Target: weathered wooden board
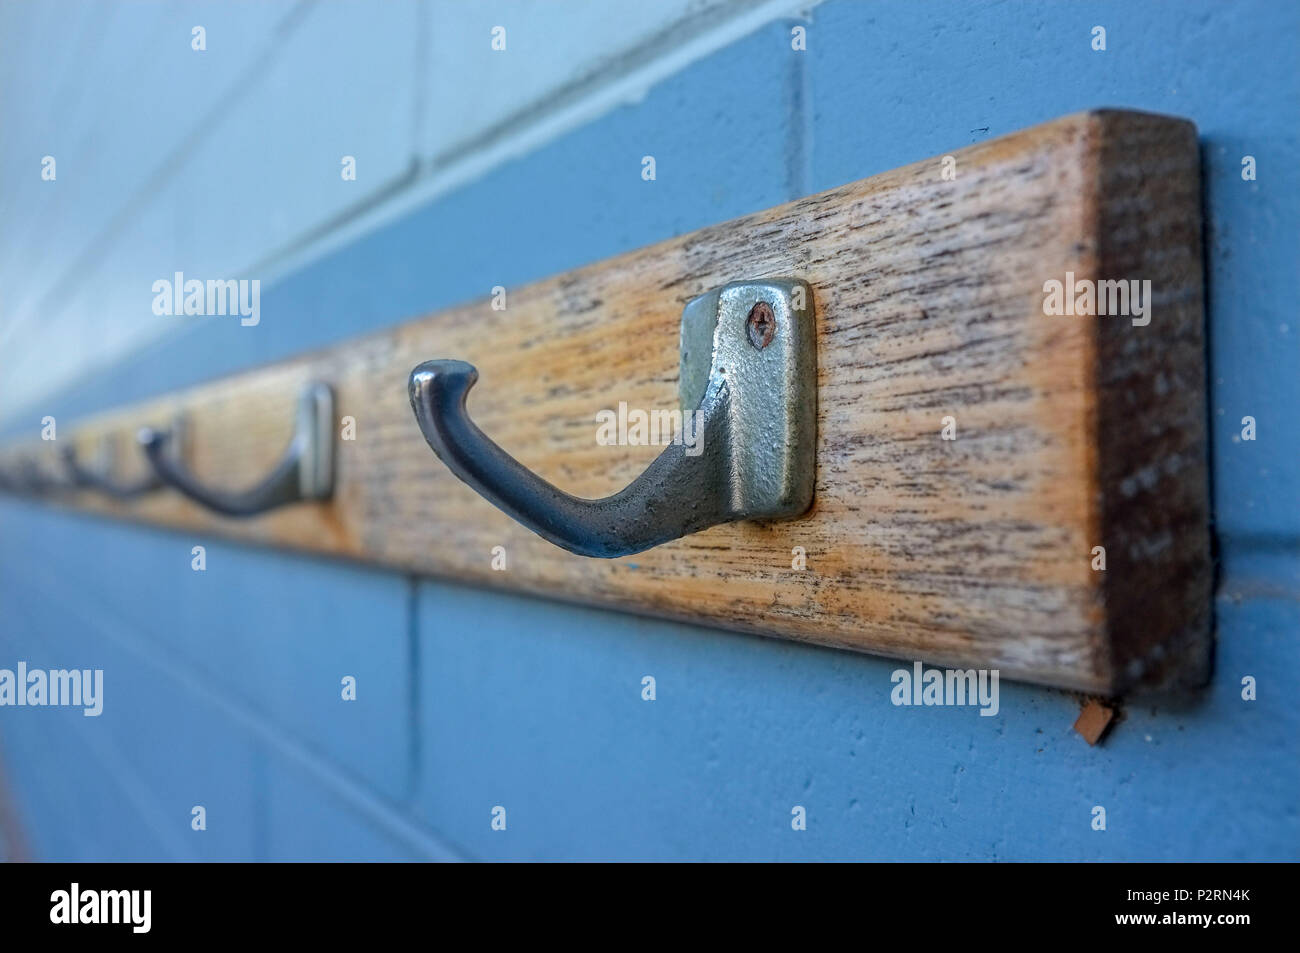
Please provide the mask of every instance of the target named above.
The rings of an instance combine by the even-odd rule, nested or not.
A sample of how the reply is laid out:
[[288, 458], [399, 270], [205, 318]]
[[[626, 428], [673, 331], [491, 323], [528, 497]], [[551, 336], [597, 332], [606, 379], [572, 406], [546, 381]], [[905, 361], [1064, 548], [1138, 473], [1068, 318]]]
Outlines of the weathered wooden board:
[[[208, 534], [327, 553], [479, 584], [935, 663], [1000, 669], [1005, 676], [1101, 692], [1201, 680], [1207, 672], [1211, 635], [1198, 152], [1194, 126], [1178, 119], [1105, 110], [1077, 115], [955, 152], [955, 179], [935, 158], [511, 291], [504, 312], [476, 302], [332, 348], [59, 429], [87, 455], [106, 431], [122, 431], [119, 476], [141, 472], [130, 437], [141, 423], [166, 423], [180, 407], [189, 421], [189, 466], [216, 486], [250, 485], [278, 457], [289, 435], [296, 390], [310, 377], [333, 384], [340, 414], [356, 418], [356, 440], [339, 443], [337, 497], [329, 504], [302, 504], [247, 522], [211, 516], [169, 490], [123, 505], [85, 491], [67, 498], [71, 505]], [[482, 372], [468, 408], [481, 428], [525, 465], [571, 493], [601, 497], [628, 483], [661, 448], [598, 446], [596, 412], [609, 407], [674, 408], [680, 310], [687, 299], [733, 279], [800, 276], [815, 289], [819, 342], [818, 469], [814, 509], [798, 521], [724, 525], [632, 557], [609, 561], [574, 556], [533, 536], [456, 480], [430, 452], [412, 417], [405, 388], [411, 367], [435, 356], [468, 359]], [[1150, 323], [1138, 327], [1127, 316], [1045, 316], [1044, 282], [1082, 278], [1150, 280]], [[21, 454], [54, 450], [38, 442], [0, 451], [0, 469]], [[491, 568], [495, 546], [505, 547], [507, 570]], [[795, 546], [807, 551], [807, 569], [791, 568]], [[940, 437], [946, 416], [955, 418], [956, 440]], [[1106, 547], [1106, 570], [1093, 570], [1096, 546]]]

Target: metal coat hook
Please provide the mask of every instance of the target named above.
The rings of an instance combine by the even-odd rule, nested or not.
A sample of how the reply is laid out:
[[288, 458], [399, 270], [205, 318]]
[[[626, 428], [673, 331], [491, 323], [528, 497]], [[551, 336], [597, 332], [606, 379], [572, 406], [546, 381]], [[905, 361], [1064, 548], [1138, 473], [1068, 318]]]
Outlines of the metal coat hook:
[[43, 496], [55, 488], [53, 481], [43, 474], [38, 466], [31, 459], [20, 459], [13, 470], [0, 475], [0, 485], [6, 490], [20, 495]]
[[281, 461], [259, 485], [242, 491], [219, 491], [204, 486], [179, 463], [164, 452], [172, 434], [147, 428], [140, 432], [139, 440], [158, 479], [208, 509], [231, 517], [250, 517], [284, 505], [304, 501], [322, 501], [332, 497], [334, 477], [334, 403], [332, 390], [326, 384], [314, 382], [307, 385], [299, 397], [294, 435]]
[[51, 496], [76, 488], [72, 482], [63, 482], [50, 475], [41, 465], [29, 458], [18, 461], [16, 474], [6, 476], [3, 481], [4, 488], [22, 495], [41, 497]]
[[[159, 489], [164, 485], [152, 467], [143, 475], [132, 481], [117, 481], [111, 475], [111, 460], [116, 455], [117, 435], [113, 433], [101, 443], [99, 451], [100, 460], [93, 469], [80, 463], [75, 445], [63, 449], [64, 465], [75, 487], [95, 490], [120, 501], [128, 501]], [[183, 455], [184, 431], [183, 416], [177, 415], [169, 432], [168, 448], [179, 462]]]
[[567, 494], [523, 467], [471, 422], [464, 403], [479, 374], [471, 364], [456, 360], [432, 360], [416, 366], [409, 379], [409, 398], [422, 433], [434, 453], [459, 478], [500, 509], [547, 540], [580, 555], [609, 558], [635, 553], [720, 523], [744, 519], [782, 519], [800, 516], [811, 506], [814, 486], [816, 387], [815, 321], [811, 288], [798, 279], [734, 282], [695, 298], [684, 307], [681, 324], [679, 397], [683, 410], [695, 410], [695, 445], [679, 436], [630, 486], [605, 499], [589, 500]]
[[17, 494], [21, 494], [26, 492], [25, 480], [12, 468], [10, 469], [0, 470], [0, 490]]

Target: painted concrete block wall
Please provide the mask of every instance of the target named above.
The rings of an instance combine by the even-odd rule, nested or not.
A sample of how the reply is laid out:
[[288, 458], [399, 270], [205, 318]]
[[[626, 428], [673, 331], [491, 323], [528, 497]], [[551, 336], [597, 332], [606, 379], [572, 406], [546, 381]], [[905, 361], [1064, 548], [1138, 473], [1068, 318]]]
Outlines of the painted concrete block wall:
[[686, 54], [716, 48], [774, 9], [796, 6], [797, 0], [660, 0], [654, 4], [592, 4], [584, 0], [508, 0], [466, 3], [459, 0], [268, 0], [257, 4], [156, 0], [125, 4], [67, 0], [58, 4], [0, 3], [0, 113], [7, 145], [0, 157], [0, 207], [22, 241], [0, 251], [0, 346], [6, 356], [0, 403], [17, 409], [173, 330], [176, 322], [141, 305], [153, 279], [179, 271], [191, 276], [279, 278], [324, 241], [342, 245], [395, 196], [446, 191], [469, 174], [600, 111], [603, 103], [638, 96], [637, 76], [663, 75]]
[[[1294, 4], [907, 4], [829, 0], [809, 20], [773, 22], [658, 84], [641, 102], [614, 110], [296, 271], [266, 291], [259, 328], [207, 322], [134, 355], [48, 411], [66, 418], [298, 352], [806, 194], [1080, 109], [1108, 104], [1176, 113], [1198, 122], [1204, 151], [1218, 583], [1216, 671], [1210, 687], [1195, 696], [1132, 701], [1106, 744], [1091, 749], [1069, 729], [1079, 705], [1071, 694], [1004, 682], [996, 717], [968, 708], [898, 708], [888, 701], [895, 662], [493, 593], [103, 521], [0, 500], [0, 662], [105, 668], [106, 710], [98, 720], [59, 710], [0, 711], [0, 760], [36, 857], [503, 858], [1297, 859], [1300, 855], [1300, 721], [1287, 689], [1300, 659], [1300, 517], [1294, 409], [1299, 395], [1296, 301], [1300, 199], [1295, 163], [1300, 80], [1289, 62], [1300, 28]], [[337, 700], [341, 675], [358, 676], [358, 702]], [[208, 831], [190, 830], [192, 805], [209, 806]], [[208, 546], [208, 571], [190, 571], [193, 544]], [[657, 156], [658, 180], [641, 181], [640, 156]], [[1239, 440], [1241, 416], [1259, 421], [1257, 441]], [[808, 28], [807, 52], [789, 49], [795, 23]], [[1258, 678], [1258, 701], [1241, 700], [1242, 676]], [[1242, 181], [1240, 158], [1256, 156], [1259, 179]], [[1107, 27], [1107, 51], [1090, 49], [1092, 26]], [[791, 831], [792, 806], [807, 808], [808, 830]], [[1091, 808], [1106, 806], [1108, 830], [1091, 830]], [[657, 700], [641, 700], [642, 676], [656, 677]], [[507, 830], [489, 827], [496, 805], [507, 808]]]

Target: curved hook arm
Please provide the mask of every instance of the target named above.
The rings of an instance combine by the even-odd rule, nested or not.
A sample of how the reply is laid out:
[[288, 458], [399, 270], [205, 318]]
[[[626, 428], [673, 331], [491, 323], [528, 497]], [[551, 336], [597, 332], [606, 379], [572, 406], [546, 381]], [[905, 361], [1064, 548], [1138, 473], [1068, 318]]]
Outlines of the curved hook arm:
[[18, 494], [36, 497], [51, 496], [76, 487], [71, 483], [62, 483], [50, 477], [43, 469], [30, 459], [21, 459], [17, 465], [17, 473], [10, 475], [6, 473], [0, 481], [0, 487]]
[[217, 491], [204, 486], [181, 465], [168, 458], [164, 451], [171, 433], [147, 428], [140, 432], [139, 439], [158, 479], [206, 508], [230, 517], [251, 517], [280, 506], [302, 501], [328, 500], [333, 490], [333, 393], [327, 385], [315, 382], [306, 388], [299, 399], [294, 435], [282, 459], [260, 484], [242, 491]]
[[697, 422], [698, 455], [689, 455], [684, 442], [673, 442], [639, 477], [619, 493], [593, 501], [569, 495], [529, 471], [493, 442], [470, 420], [465, 407], [467, 394], [479, 377], [474, 366], [459, 360], [436, 360], [419, 364], [410, 375], [408, 396], [427, 444], [453, 473], [504, 512], [551, 542], [579, 555], [609, 558], [635, 553], [716, 524], [739, 518], [731, 506], [728, 475], [728, 388], [724, 381], [710, 387], [701, 403]]
[[160, 488], [163, 484], [155, 473], [151, 472], [132, 482], [117, 482], [106, 475], [83, 466], [79, 462], [75, 446], [68, 446], [63, 451], [63, 462], [75, 487], [93, 489], [119, 500], [130, 500]]

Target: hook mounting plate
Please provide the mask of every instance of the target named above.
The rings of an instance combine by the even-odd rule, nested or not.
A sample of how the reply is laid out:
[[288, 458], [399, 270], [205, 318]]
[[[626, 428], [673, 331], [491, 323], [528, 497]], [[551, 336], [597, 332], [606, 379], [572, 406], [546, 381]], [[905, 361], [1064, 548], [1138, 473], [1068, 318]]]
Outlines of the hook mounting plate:
[[817, 369], [814, 307], [811, 288], [799, 279], [769, 279], [729, 283], [688, 301], [681, 319], [679, 399], [684, 414], [699, 408], [711, 382], [725, 383], [729, 391], [731, 507], [737, 518], [781, 519], [801, 515], [812, 503], [815, 476], [816, 380]]

